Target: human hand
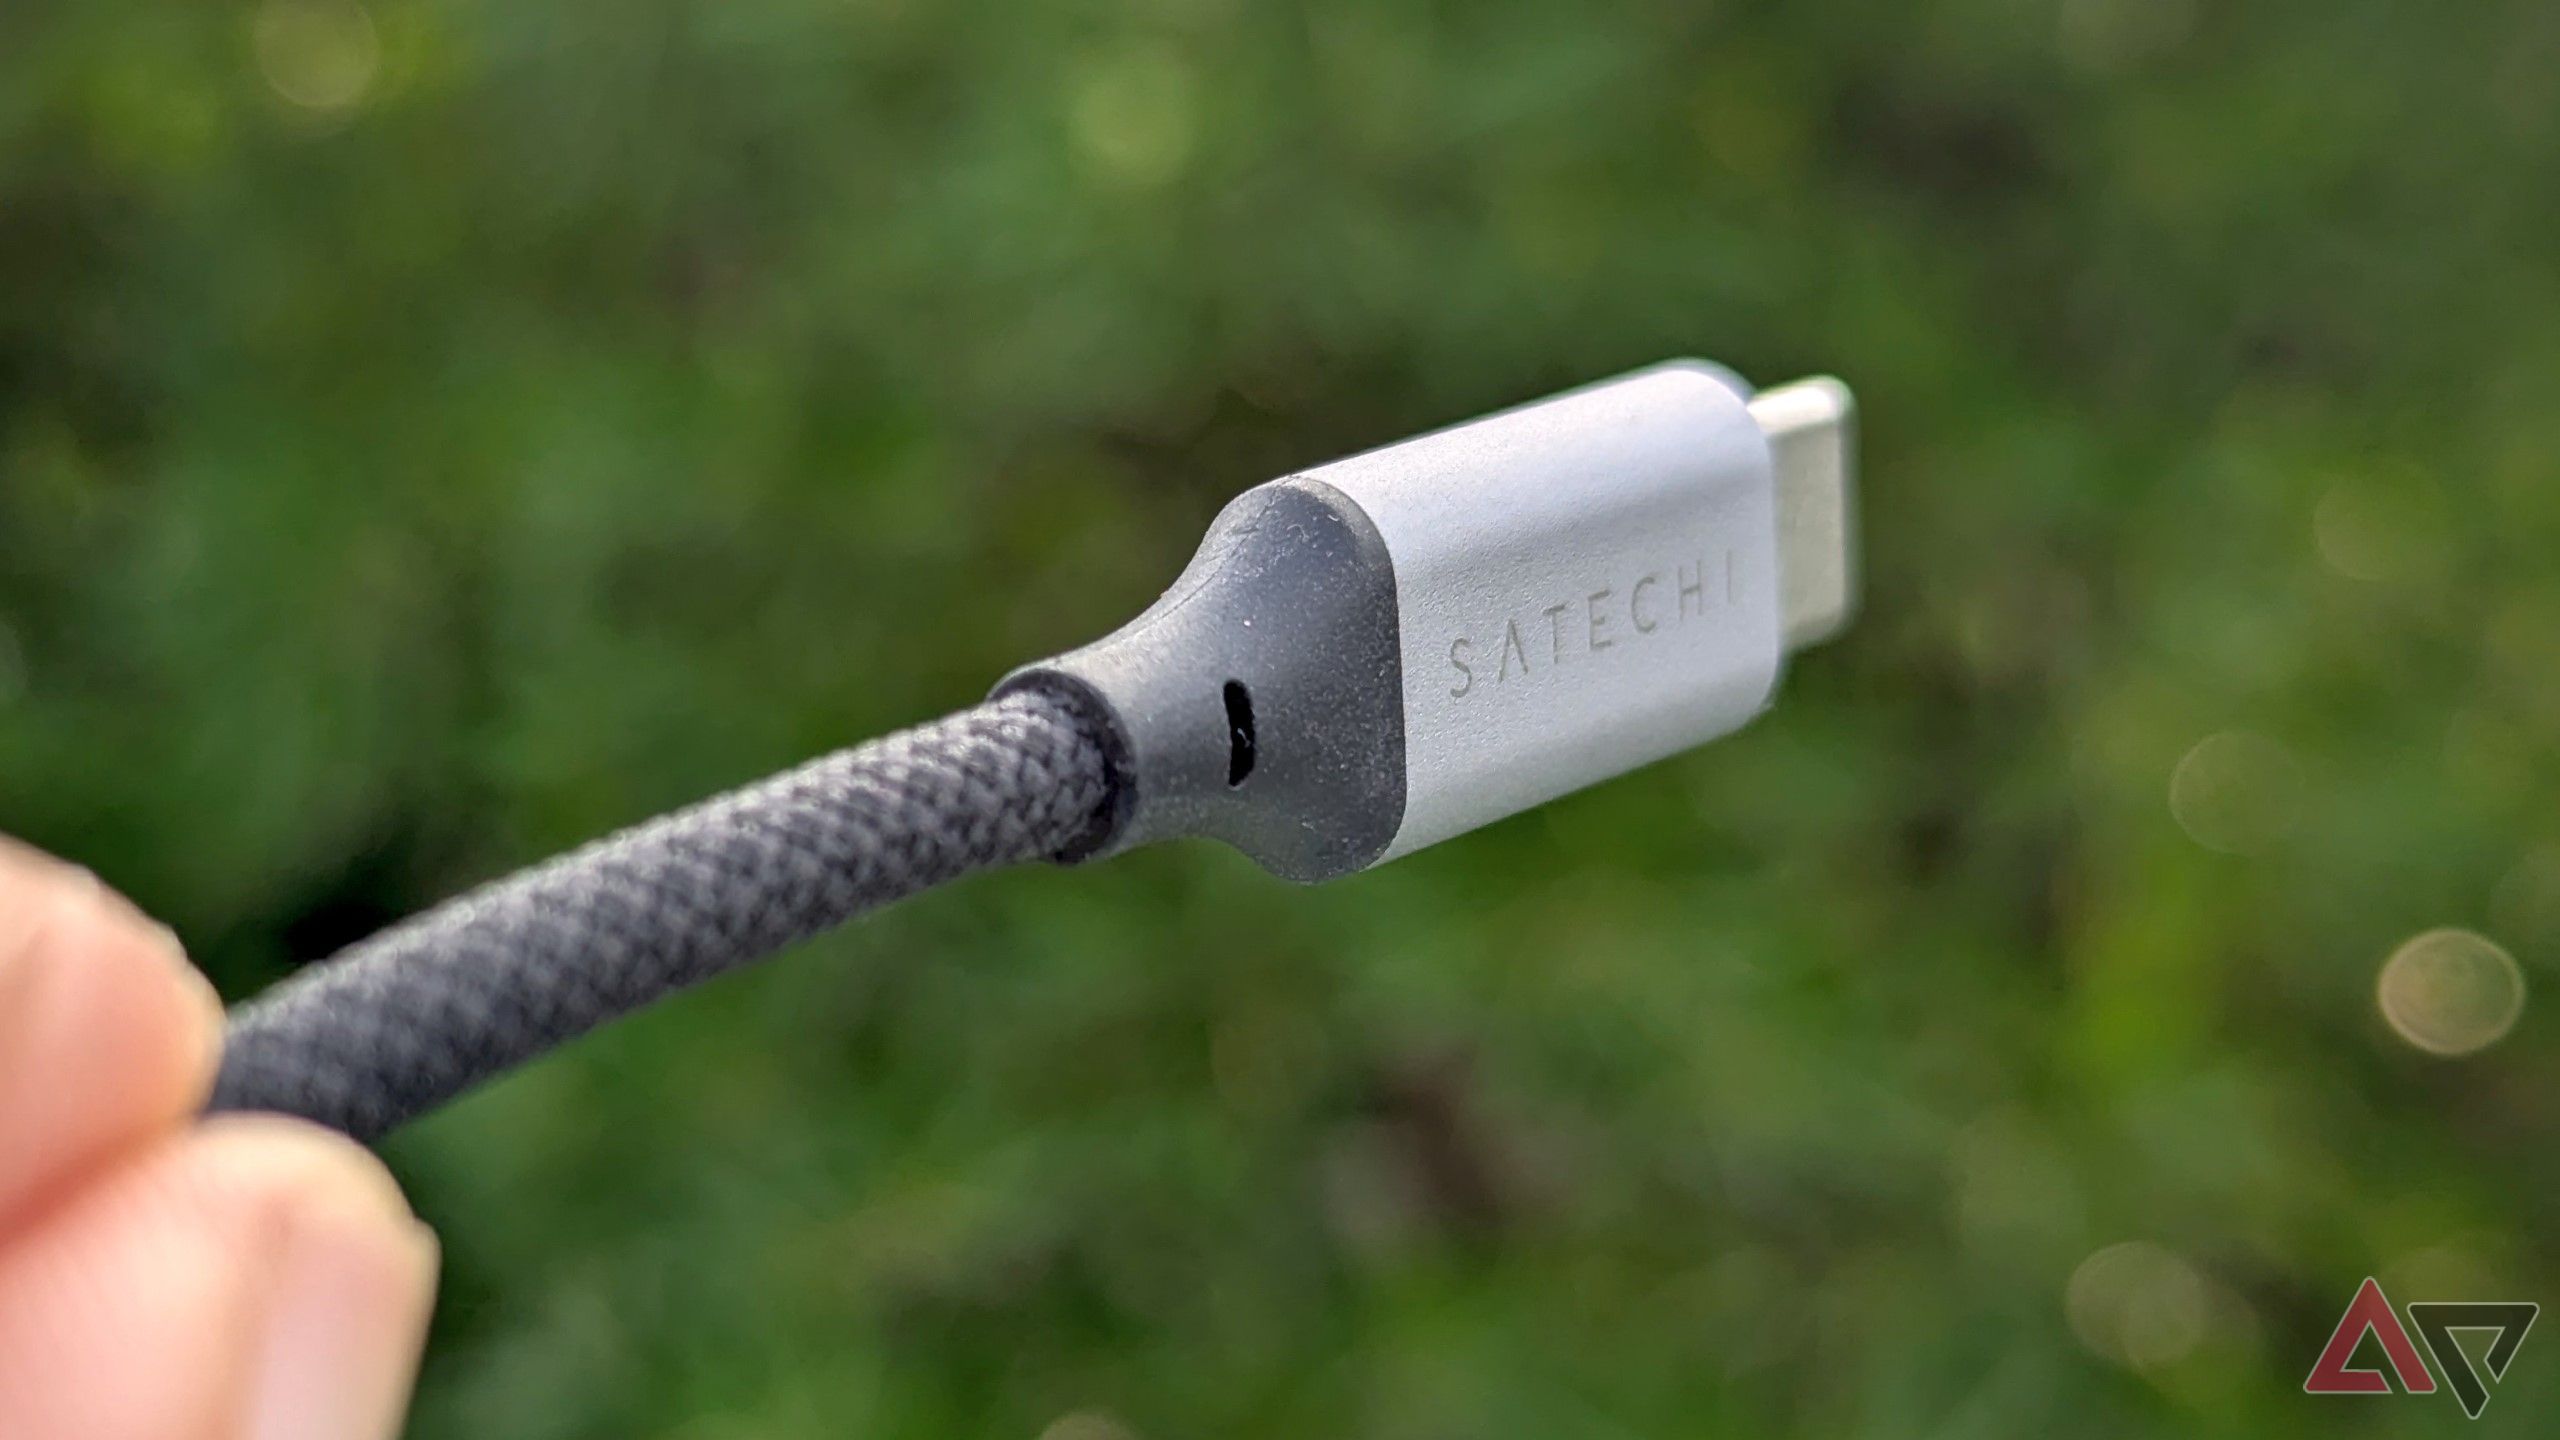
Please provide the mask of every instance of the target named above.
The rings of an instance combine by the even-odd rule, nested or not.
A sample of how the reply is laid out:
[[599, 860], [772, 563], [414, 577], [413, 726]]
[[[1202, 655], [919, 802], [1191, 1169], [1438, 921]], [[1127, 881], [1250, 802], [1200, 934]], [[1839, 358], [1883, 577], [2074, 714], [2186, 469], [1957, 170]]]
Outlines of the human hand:
[[399, 1430], [430, 1305], [437, 1250], [378, 1161], [354, 1143], [298, 1121], [244, 1116], [198, 1120], [219, 1058], [221, 1007], [172, 937], [86, 873], [0, 838], [0, 1436], [48, 1440], [383, 1440]]

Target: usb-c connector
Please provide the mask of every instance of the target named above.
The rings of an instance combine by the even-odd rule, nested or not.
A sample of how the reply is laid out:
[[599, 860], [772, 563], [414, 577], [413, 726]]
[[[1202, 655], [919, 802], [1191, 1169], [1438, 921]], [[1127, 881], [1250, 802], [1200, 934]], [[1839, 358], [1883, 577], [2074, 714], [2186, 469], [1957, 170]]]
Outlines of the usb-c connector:
[[1767, 438], [1772, 454], [1777, 493], [1781, 620], [1785, 643], [1790, 653], [1824, 642], [1846, 626], [1857, 600], [1855, 497], [1855, 404], [1849, 389], [1838, 380], [1819, 376], [1761, 393], [1750, 401], [1749, 410]]
[[1363, 869], [1720, 736], [1747, 722], [1769, 703], [1785, 657], [1840, 630], [1854, 605], [1853, 401], [1837, 380], [1813, 379], [1749, 397], [1721, 367], [1680, 360], [1257, 486], [1220, 514], [1191, 565], [1154, 607], [1103, 641], [1015, 673], [998, 693], [1041, 687], [1076, 702], [1111, 736], [1122, 766], [1122, 820], [1094, 854], [1183, 835], [1221, 838], [1285, 877], [1312, 882]]

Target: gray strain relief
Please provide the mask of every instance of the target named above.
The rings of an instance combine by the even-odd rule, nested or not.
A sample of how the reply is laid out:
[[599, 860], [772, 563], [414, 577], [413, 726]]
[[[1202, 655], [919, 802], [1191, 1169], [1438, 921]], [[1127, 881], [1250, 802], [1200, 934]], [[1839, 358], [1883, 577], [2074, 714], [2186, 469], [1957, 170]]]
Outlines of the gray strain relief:
[[997, 687], [997, 696], [1036, 687], [1062, 695], [1101, 725], [1111, 738], [1122, 813], [1093, 844], [1060, 858], [1077, 861], [1168, 838], [1205, 837], [1225, 841], [1283, 878], [1310, 883], [1353, 873], [1377, 861], [1401, 828], [1406, 794], [1403, 692], [1395, 577], [1385, 542], [1360, 506], [1323, 482], [1285, 478], [1246, 491], [1221, 511], [1189, 565], [1163, 597], [1131, 623], [1092, 645], [1016, 670]]

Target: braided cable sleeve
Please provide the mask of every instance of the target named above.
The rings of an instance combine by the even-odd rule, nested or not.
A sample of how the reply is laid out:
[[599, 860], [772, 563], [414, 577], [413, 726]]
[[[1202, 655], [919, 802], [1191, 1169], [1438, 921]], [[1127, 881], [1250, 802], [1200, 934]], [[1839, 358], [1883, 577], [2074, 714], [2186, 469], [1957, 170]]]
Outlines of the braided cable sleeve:
[[234, 1013], [211, 1108], [286, 1112], [370, 1140], [478, 1083], [610, 1020], [868, 911], [981, 868], [1082, 851], [1110, 821], [1116, 780], [1104, 740], [1060, 698], [1030, 690], [830, 756], [609, 837], [431, 909], [302, 972]]

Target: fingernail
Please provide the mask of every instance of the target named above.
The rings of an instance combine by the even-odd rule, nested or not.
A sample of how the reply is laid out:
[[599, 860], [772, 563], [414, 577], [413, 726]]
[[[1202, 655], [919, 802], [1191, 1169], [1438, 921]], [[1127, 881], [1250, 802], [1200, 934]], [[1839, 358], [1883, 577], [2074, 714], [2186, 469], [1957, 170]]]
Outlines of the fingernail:
[[372, 1195], [351, 1194], [312, 1199], [289, 1223], [251, 1390], [246, 1440], [386, 1440], [400, 1433], [432, 1299], [437, 1247], [431, 1232], [408, 1216], [404, 1207]]

